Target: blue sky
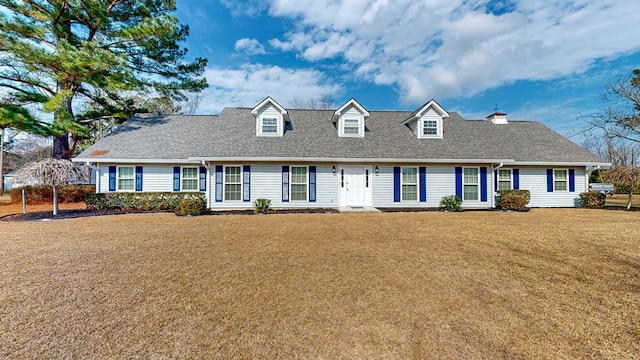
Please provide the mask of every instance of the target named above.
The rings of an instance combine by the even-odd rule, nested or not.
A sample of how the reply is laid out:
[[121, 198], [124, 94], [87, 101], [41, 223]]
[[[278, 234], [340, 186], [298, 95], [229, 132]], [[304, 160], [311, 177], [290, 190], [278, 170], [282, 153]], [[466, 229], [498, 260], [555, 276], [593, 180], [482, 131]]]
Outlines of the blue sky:
[[603, 106], [600, 97], [607, 83], [614, 81], [640, 65], [640, 38], [637, 28], [640, 0], [579, 0], [573, 1], [487, 0], [247, 0], [178, 0], [176, 14], [182, 23], [190, 25], [190, 35], [186, 43], [190, 57], [202, 56], [210, 60], [205, 74], [210, 87], [205, 92], [199, 113], [216, 113], [226, 106], [253, 106], [269, 94], [286, 108], [294, 98], [307, 99], [329, 94], [338, 106], [353, 97], [369, 110], [413, 110], [433, 97], [448, 111], [456, 111], [468, 119], [482, 119], [496, 108], [515, 120], [538, 120], [564, 135], [570, 135], [586, 126], [580, 115], [592, 113]]

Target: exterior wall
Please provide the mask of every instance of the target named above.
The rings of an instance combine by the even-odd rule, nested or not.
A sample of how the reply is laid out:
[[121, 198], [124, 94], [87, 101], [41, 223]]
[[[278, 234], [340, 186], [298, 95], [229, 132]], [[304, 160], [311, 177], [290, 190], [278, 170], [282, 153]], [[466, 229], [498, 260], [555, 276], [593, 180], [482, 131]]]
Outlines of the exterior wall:
[[[434, 208], [438, 207], [442, 197], [456, 194], [455, 171], [455, 166], [421, 164], [411, 165], [411, 167], [426, 166], [426, 202], [410, 201], [394, 202], [394, 180], [393, 167], [399, 165], [389, 166], [379, 166], [379, 173], [373, 176], [373, 207], [419, 207]], [[463, 208], [490, 208], [492, 205], [490, 200], [491, 190], [493, 187], [493, 178], [491, 175], [491, 167], [486, 164], [487, 173], [488, 201], [484, 202], [480, 201], [467, 201], [463, 202]]]
[[[258, 198], [271, 199], [273, 208], [337, 208], [340, 203], [340, 164], [299, 164], [316, 166], [316, 202], [300, 201], [282, 202], [282, 165], [294, 166], [298, 164], [279, 164], [235, 164], [234, 165], [251, 165], [250, 192], [250, 202], [232, 201], [215, 202], [215, 166], [225, 164], [210, 164], [207, 180], [207, 195], [209, 199], [209, 206], [213, 209], [243, 209], [252, 208], [252, 201]], [[411, 167], [426, 166], [426, 202], [412, 201], [394, 202], [394, 180], [393, 167], [401, 165], [378, 165], [378, 173], [374, 172], [375, 164], [370, 167], [370, 183], [372, 195], [372, 207], [420, 207], [437, 208], [442, 197], [455, 194], [455, 165], [410, 164]], [[547, 170], [552, 167], [505, 167], [505, 169], [519, 168], [519, 188], [531, 192], [530, 207], [575, 207], [580, 193], [587, 190], [587, 180], [585, 167], [556, 167], [556, 169], [575, 169], [575, 192], [564, 191], [547, 192]], [[168, 164], [154, 165], [143, 164], [143, 192], [173, 192], [173, 167], [179, 164]], [[463, 208], [489, 208], [496, 205], [491, 200], [494, 193], [494, 174], [491, 165], [487, 164], [487, 188], [488, 201], [464, 201]], [[109, 166], [118, 164], [100, 164], [96, 191], [101, 192], [109, 192]], [[332, 169], [333, 165], [339, 170], [334, 175]], [[123, 164], [123, 166], [135, 166], [140, 164]], [[468, 165], [474, 167], [480, 165]]]
[[[362, 137], [365, 135], [364, 132], [365, 127], [364, 118], [363, 114], [358, 111], [354, 106], [350, 106], [344, 113], [342, 113], [338, 120], [338, 124], [339, 136], [356, 137]], [[344, 119], [358, 119], [359, 127], [359, 135], [344, 135]]]
[[575, 169], [575, 192], [564, 191], [556, 192], [547, 192], [547, 169], [553, 167], [520, 167], [520, 189], [531, 191], [531, 199], [529, 205], [531, 207], [575, 207], [579, 196], [580, 192], [585, 192], [587, 188], [585, 168], [554, 167], [557, 169]]
[[251, 174], [250, 189], [250, 202], [238, 201], [229, 201], [215, 202], [215, 192], [216, 181], [215, 166], [225, 164], [211, 164], [209, 182], [211, 185], [209, 195], [211, 196], [210, 205], [211, 209], [238, 209], [253, 208], [252, 201], [259, 198], [271, 199], [271, 206], [275, 208], [308, 208], [312, 207], [325, 208], [334, 208], [338, 207], [339, 192], [338, 183], [338, 176], [333, 174], [331, 165], [301, 164], [305, 166], [312, 165], [316, 166], [316, 202], [302, 201], [296, 201], [282, 202], [282, 165], [295, 166], [299, 164], [232, 164], [235, 165], [250, 165]]
[[[437, 112], [432, 109], [430, 109], [418, 120], [417, 129], [413, 132], [418, 134], [418, 138], [442, 138], [443, 130], [442, 118]], [[436, 121], [437, 125], [437, 135], [423, 135], [422, 131], [423, 127], [423, 123], [426, 121]]]

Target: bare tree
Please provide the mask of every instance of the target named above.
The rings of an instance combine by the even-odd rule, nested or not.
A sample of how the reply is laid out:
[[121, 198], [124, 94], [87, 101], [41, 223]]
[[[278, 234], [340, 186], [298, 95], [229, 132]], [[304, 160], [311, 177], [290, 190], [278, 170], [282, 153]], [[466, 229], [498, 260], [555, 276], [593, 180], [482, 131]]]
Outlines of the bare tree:
[[47, 185], [52, 187], [53, 191], [53, 215], [57, 217], [58, 211], [58, 186], [75, 182], [87, 182], [87, 171], [69, 160], [61, 159], [54, 159], [51, 158], [28, 164], [19, 169], [12, 180], [14, 184], [22, 184], [22, 186], [29, 184]]
[[615, 82], [611, 82], [606, 88], [602, 97], [606, 105], [601, 111], [588, 117], [587, 121], [591, 129], [601, 129], [606, 137], [625, 139], [633, 142], [640, 143], [640, 69], [634, 69], [632, 72]]
[[629, 193], [627, 206], [627, 210], [631, 209], [633, 191], [640, 186], [640, 168], [635, 166], [621, 166], [610, 170], [602, 171], [600, 174], [601, 178], [606, 182], [613, 183], [617, 185], [624, 185], [629, 187]]
[[290, 108], [301, 109], [326, 110], [330, 110], [335, 108], [332, 97], [327, 94], [323, 94], [318, 98], [312, 98], [305, 99], [298, 97], [296, 97], [289, 102]]
[[581, 145], [598, 157], [611, 163], [613, 167], [624, 166], [636, 166], [640, 165], [640, 143], [630, 141], [626, 139], [606, 136], [603, 132], [594, 129], [585, 133], [585, 140]]
[[19, 133], [14, 132], [11, 137], [6, 150], [5, 170], [9, 171], [21, 168], [23, 166], [28, 163], [39, 161], [51, 157], [52, 153], [52, 143], [51, 138], [24, 132]]

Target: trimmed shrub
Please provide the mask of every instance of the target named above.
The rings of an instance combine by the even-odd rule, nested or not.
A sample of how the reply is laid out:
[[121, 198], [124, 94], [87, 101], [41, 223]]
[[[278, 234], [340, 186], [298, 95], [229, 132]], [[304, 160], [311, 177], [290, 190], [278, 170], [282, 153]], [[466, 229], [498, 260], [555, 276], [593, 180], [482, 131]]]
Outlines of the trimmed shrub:
[[499, 204], [501, 209], [506, 210], [524, 211], [527, 210], [528, 199], [523, 196], [513, 193], [509, 194], [503, 195], [500, 198], [500, 202]]
[[461, 204], [462, 205], [463, 200], [459, 197], [455, 195], [448, 195], [450, 196], [445, 196], [441, 198], [439, 209], [442, 211], [449, 211], [458, 212], [463, 211]]
[[86, 205], [88, 210], [123, 209], [130, 209], [152, 211], [173, 210], [179, 205], [182, 200], [191, 199], [199, 199], [205, 202], [205, 194], [197, 192], [125, 192], [121, 193], [115, 192], [113, 193], [95, 193], [87, 194], [86, 199]]
[[582, 207], [593, 208], [604, 208], [606, 199], [606, 195], [602, 193], [598, 192], [583, 192], [579, 194], [580, 204]]
[[253, 203], [254, 207], [254, 213], [259, 214], [267, 214], [269, 211], [271, 203], [271, 200], [263, 198], [258, 198], [260, 199], [256, 199]]
[[504, 196], [513, 194], [524, 198], [526, 200], [527, 204], [530, 200], [530, 191], [528, 190], [521, 190], [517, 189], [519, 190], [498, 190], [499, 197], [498, 202], [499, 203], [501, 202], [500, 198]]
[[[59, 202], [66, 202], [68, 203], [85, 201], [86, 194], [95, 193], [95, 185], [64, 185], [58, 187], [58, 192]], [[52, 186], [27, 186], [25, 189], [25, 193], [27, 204], [32, 205], [52, 202], [53, 198]], [[21, 192], [22, 188], [14, 188], [8, 191], [11, 197], [11, 202], [15, 204], [20, 203], [22, 198]]]
[[185, 199], [181, 200], [179, 204], [175, 207], [174, 211], [176, 215], [183, 216], [194, 216], [201, 215], [206, 209], [206, 205], [204, 200], [199, 198], [200, 199]]

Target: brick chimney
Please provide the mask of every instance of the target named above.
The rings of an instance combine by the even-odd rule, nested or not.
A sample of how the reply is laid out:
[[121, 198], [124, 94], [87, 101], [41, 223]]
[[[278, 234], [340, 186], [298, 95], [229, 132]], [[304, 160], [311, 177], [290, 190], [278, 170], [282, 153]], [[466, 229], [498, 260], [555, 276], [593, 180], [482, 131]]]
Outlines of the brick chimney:
[[487, 116], [487, 119], [493, 123], [494, 124], [508, 124], [507, 117], [507, 113], [495, 112]]

